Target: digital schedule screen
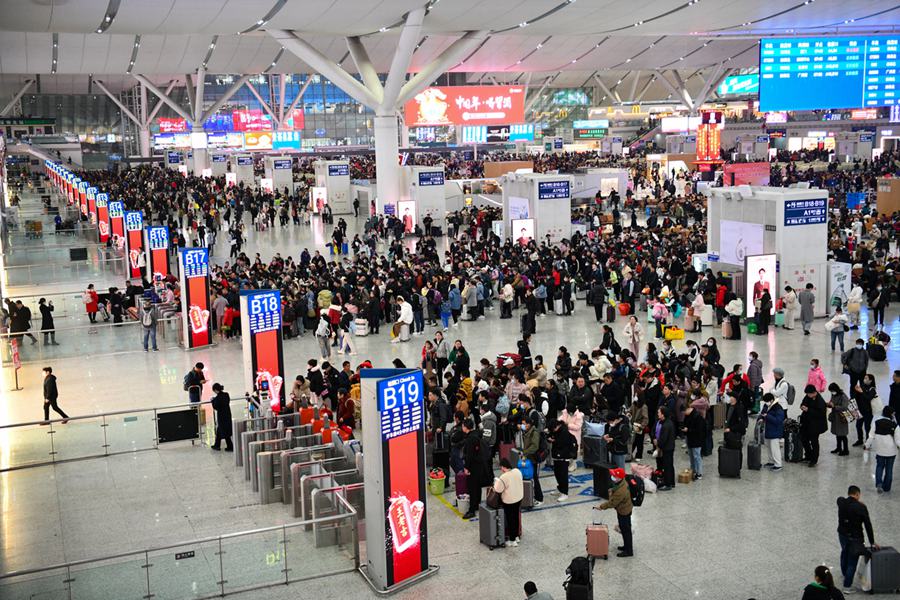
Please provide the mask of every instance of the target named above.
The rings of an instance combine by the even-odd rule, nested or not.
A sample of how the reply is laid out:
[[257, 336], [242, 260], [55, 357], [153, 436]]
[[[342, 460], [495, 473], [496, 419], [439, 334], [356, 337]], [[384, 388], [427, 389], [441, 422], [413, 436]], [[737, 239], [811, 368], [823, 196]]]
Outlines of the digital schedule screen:
[[328, 166], [328, 176], [349, 176], [349, 165], [345, 164], [333, 164]]
[[568, 199], [570, 196], [569, 181], [540, 181], [538, 184], [538, 198], [542, 200], [545, 199]]
[[248, 295], [248, 317], [250, 330], [254, 334], [272, 330], [278, 330], [281, 326], [281, 304], [279, 291], [267, 291], [265, 292], [256, 292]]
[[869, 36], [775, 39], [762, 40], [760, 46], [760, 111], [807, 110], [830, 108], [857, 108], [899, 105], [897, 88], [899, 35], [889, 36]]
[[421, 371], [417, 370], [406, 374], [377, 382], [377, 399], [381, 420], [382, 441], [386, 441], [413, 431], [417, 431], [422, 428], [424, 421], [423, 398], [423, 380]]
[[185, 278], [188, 279], [198, 277], [207, 277], [209, 270], [208, 250], [204, 248], [188, 249], [182, 250], [182, 258]]
[[273, 169], [278, 170], [290, 170], [292, 167], [292, 159], [277, 159], [273, 161]]
[[435, 186], [444, 185], [444, 171], [432, 171], [428, 172], [418, 172], [419, 186]]

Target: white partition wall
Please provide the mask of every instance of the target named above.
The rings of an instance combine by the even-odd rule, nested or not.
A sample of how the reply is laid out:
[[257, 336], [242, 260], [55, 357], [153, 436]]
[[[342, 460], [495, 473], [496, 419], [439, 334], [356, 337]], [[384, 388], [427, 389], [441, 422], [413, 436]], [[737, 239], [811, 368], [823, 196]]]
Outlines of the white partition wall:
[[352, 214], [352, 201], [350, 197], [350, 173], [348, 161], [328, 161], [323, 160], [315, 162], [316, 187], [325, 188], [327, 193], [327, 204], [331, 206], [332, 213], [336, 215], [347, 214]]
[[265, 178], [272, 179], [273, 189], [282, 191], [286, 188], [292, 191], [293, 187], [292, 158], [289, 156], [266, 156], [264, 159]]
[[436, 166], [408, 166], [403, 168], [404, 185], [402, 189], [409, 195], [401, 200], [415, 202], [415, 223], [421, 227], [424, 217], [430, 216], [434, 227], [444, 227], [446, 214], [445, 174], [443, 165]]
[[571, 200], [574, 187], [574, 181], [572, 175], [510, 174], [503, 177], [503, 206], [504, 224], [508, 226], [508, 236], [516, 240], [528, 234], [531, 227], [537, 240], [544, 241], [547, 235], [553, 244], [571, 236]]
[[720, 264], [726, 270], [742, 270], [746, 255], [776, 254], [779, 262], [777, 289], [772, 298], [780, 297], [786, 284], [801, 290], [810, 282], [816, 287], [815, 316], [825, 316], [828, 302], [827, 291], [828, 272], [827, 259], [828, 195], [827, 190], [738, 186], [719, 188], [710, 188], [708, 218], [708, 251], [713, 255], [718, 255]]
[[253, 157], [249, 154], [240, 154], [232, 157], [232, 170], [236, 175], [237, 184], [243, 183], [246, 186], [251, 186], [255, 184], [253, 168]]
[[223, 153], [215, 153], [210, 155], [210, 168], [213, 177], [220, 177], [226, 173], [228, 160], [228, 156]]

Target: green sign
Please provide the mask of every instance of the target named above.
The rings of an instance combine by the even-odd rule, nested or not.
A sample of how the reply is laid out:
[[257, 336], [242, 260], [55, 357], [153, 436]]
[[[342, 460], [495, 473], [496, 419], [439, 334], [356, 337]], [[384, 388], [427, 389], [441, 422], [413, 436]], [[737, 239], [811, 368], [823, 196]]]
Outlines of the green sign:
[[759, 78], [758, 74], [745, 74], [726, 77], [716, 90], [720, 96], [758, 94], [759, 90]]
[[0, 117], [0, 125], [55, 125], [55, 118], [32, 118], [10, 117]]
[[597, 139], [606, 138], [609, 129], [604, 128], [582, 128], [573, 130], [573, 138], [584, 140]]

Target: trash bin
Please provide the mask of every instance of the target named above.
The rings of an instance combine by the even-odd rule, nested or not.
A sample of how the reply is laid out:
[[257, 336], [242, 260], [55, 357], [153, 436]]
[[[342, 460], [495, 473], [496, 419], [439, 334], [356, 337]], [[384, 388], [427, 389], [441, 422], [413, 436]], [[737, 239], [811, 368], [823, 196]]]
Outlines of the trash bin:
[[443, 471], [439, 469], [436, 469], [429, 474], [429, 490], [434, 495], [443, 495], [445, 488], [446, 477], [443, 472]]

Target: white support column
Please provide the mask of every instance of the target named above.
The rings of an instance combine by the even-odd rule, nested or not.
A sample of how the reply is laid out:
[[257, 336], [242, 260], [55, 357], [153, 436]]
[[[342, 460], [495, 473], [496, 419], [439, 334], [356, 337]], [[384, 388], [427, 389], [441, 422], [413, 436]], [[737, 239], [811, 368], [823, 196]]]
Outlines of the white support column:
[[365, 47], [359, 37], [349, 37], [346, 39], [349, 52], [366, 87], [380, 103], [384, 103], [384, 91], [375, 68], [372, 63]]
[[685, 83], [680, 75], [677, 70], [673, 70], [672, 73], [674, 79], [687, 105], [691, 108], [691, 112], [694, 113], [696, 110], [696, 106], [694, 101], [688, 91], [687, 87]]
[[287, 80], [288, 74], [281, 74], [279, 86], [278, 107], [278, 116], [277, 127], [281, 128], [283, 122], [285, 117], [285, 100]]
[[0, 117], [5, 116], [11, 112], [23, 96], [34, 82], [34, 79], [27, 79], [20, 89], [0, 112]]
[[196, 113], [195, 91], [193, 77], [191, 74], [185, 74], [185, 82], [186, 94], [189, 105], [189, 111], [192, 116], [191, 121], [193, 121]]
[[248, 82], [251, 76], [249, 75], [242, 75], [208, 110], [203, 113], [202, 120], [203, 123], [219, 110], [226, 102], [232, 98], [237, 91], [239, 91], [242, 86]]
[[194, 117], [194, 122], [202, 126], [203, 105], [204, 99], [205, 80], [206, 70], [201, 66], [198, 70], [196, 77], [196, 87], [194, 97], [194, 109], [193, 113]]
[[640, 78], [641, 73], [640, 69], [634, 72], [634, 76], [631, 82], [631, 86], [629, 95], [627, 96], [628, 101], [633, 102], [636, 94], [637, 89], [637, 85]]
[[143, 125], [142, 121], [136, 116], [113, 94], [107, 88], [101, 80], [94, 79], [93, 82], [122, 112], [126, 116], [140, 127], [144, 126]]
[[686, 102], [685, 98], [677, 88], [668, 79], [661, 71], [657, 71], [656, 74], [658, 78], [671, 93], [679, 102], [684, 103], [689, 110], [694, 110], [691, 104]]
[[247, 86], [251, 93], [257, 100], [276, 123], [278, 123], [278, 120], [269, 104], [265, 102], [259, 93], [252, 84], [248, 84]]
[[534, 94], [530, 100], [526, 99], [526, 103], [524, 108], [524, 112], [527, 120], [529, 118], [528, 116], [534, 106], [540, 98], [543, 93], [552, 81], [552, 77], [548, 77], [544, 82], [539, 90]]
[[[164, 100], [158, 99], [154, 107], [144, 122], [146, 127], [148, 128], [159, 112], [164, 104]], [[176, 80], [171, 80], [163, 94], [168, 96], [174, 88], [177, 82]], [[143, 93], [146, 96], [147, 87], [142, 85]]]
[[266, 29], [267, 33], [288, 50], [305, 62], [316, 71], [327, 78], [349, 95], [362, 104], [374, 110], [379, 106], [380, 102], [366, 87], [356, 80], [338, 65], [304, 40], [299, 38], [291, 31], [276, 29]]
[[489, 31], [484, 30], [480, 31], [470, 31], [450, 45], [445, 51], [402, 86], [395, 107], [400, 107], [430, 85], [437, 76], [459, 63], [467, 54], [488, 37]]
[[380, 213], [385, 203], [392, 203], [396, 205], [400, 198], [401, 192], [400, 186], [401, 172], [398, 159], [399, 151], [399, 122], [396, 113], [387, 115], [376, 115], [374, 119], [374, 131], [376, 162], [376, 178], [377, 198], [376, 206]]
[[301, 87], [296, 96], [284, 114], [282, 119], [289, 117], [300, 101], [304, 95], [307, 89], [312, 81], [312, 74], [308, 74], [307, 79]]
[[528, 93], [533, 73], [529, 71], [526, 75], [525, 84], [524, 82], [523, 98], [527, 98]]
[[153, 84], [143, 75], [133, 75], [137, 80], [145, 85], [150, 92], [151, 92], [172, 108], [177, 114], [192, 124], [193, 124], [193, 120], [192, 116], [166, 94]]
[[385, 84], [380, 109], [384, 111], [398, 106], [398, 99], [402, 92], [407, 75], [420, 35], [422, 26], [426, 12], [424, 8], [411, 10], [408, 14], [398, 42], [397, 48], [394, 54]]
[[620, 104], [623, 102], [617, 92], [611, 91], [597, 74], [595, 74], [594, 78], [596, 82], [606, 95], [614, 101]]
[[720, 63], [706, 81], [697, 98], [696, 103], [698, 109], [708, 99], [710, 95], [731, 72], [731, 69], [724, 69], [724, 63]]
[[641, 101], [656, 79], [656, 75], [651, 75], [650, 77], [641, 90], [637, 95], [637, 97], [632, 101], [636, 104], [641, 102]]

